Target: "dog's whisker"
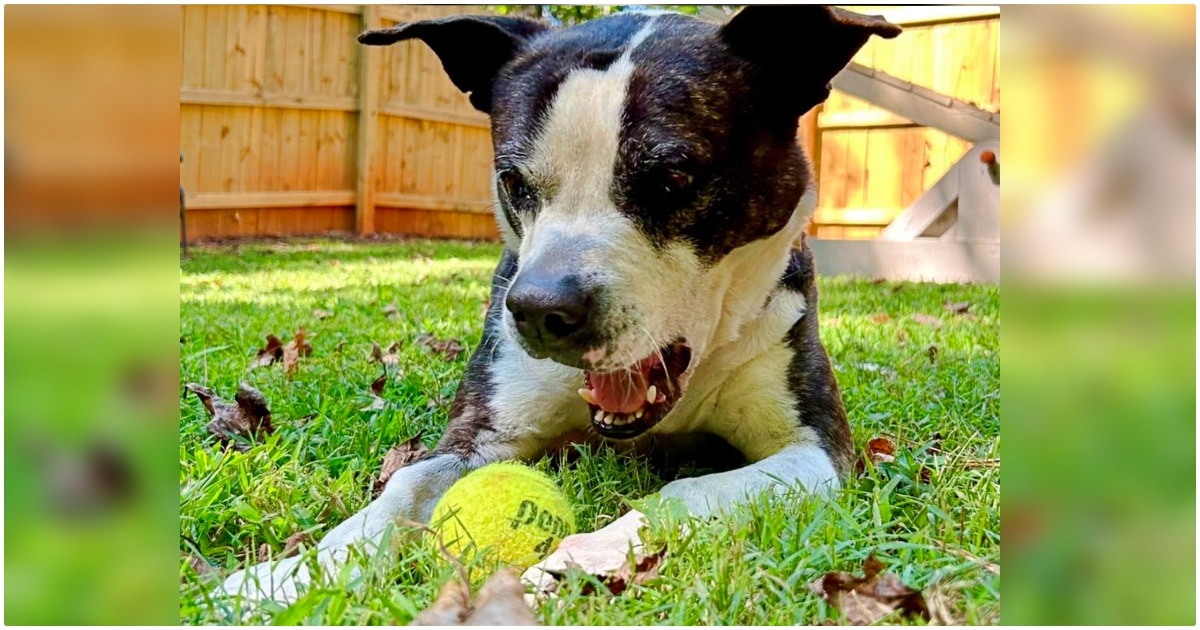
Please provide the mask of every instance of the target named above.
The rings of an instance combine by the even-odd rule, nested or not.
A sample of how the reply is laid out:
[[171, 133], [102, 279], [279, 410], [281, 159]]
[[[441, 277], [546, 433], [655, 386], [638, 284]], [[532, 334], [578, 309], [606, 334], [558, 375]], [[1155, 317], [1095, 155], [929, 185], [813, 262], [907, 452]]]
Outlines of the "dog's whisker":
[[669, 383], [671, 376], [665, 358], [661, 352], [662, 345], [657, 342], [649, 331], [643, 326], [639, 325], [639, 328], [646, 334], [654, 348], [654, 352], [663, 368]]

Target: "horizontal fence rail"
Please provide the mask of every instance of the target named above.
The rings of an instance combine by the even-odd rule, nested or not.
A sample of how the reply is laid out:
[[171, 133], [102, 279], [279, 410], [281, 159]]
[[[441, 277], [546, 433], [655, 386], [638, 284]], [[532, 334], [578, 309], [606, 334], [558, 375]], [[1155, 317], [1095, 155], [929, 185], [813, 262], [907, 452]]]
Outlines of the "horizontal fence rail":
[[[186, 193], [188, 238], [321, 233], [330, 231], [393, 232], [432, 237], [499, 238], [491, 208], [492, 150], [488, 117], [475, 110], [446, 77], [439, 59], [419, 40], [384, 47], [362, 47], [355, 39], [361, 31], [408, 21], [485, 11], [479, 6], [315, 5], [186, 5], [181, 8], [181, 75], [180, 96], [181, 184]], [[934, 126], [916, 109], [906, 118], [835, 89], [829, 101], [801, 118], [799, 138], [812, 157], [818, 180], [818, 206], [810, 232], [834, 238], [873, 238], [966, 152], [971, 143]], [[946, 96], [991, 114], [998, 112], [999, 88], [995, 59], [1000, 17], [994, 7], [872, 7], [864, 11], [883, 14], [907, 29], [896, 40], [873, 39], [854, 59], [866, 73]]]

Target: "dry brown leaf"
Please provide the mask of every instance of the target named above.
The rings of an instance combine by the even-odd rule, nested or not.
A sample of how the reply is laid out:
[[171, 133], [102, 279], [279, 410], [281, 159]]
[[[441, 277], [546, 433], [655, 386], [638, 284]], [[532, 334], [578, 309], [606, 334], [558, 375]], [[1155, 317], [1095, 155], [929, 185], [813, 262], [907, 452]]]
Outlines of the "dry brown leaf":
[[398, 352], [402, 345], [398, 342], [394, 342], [390, 345], [385, 353], [381, 346], [376, 342], [372, 342], [371, 362], [378, 362], [385, 366], [397, 366], [399, 362]]
[[631, 511], [624, 516], [598, 531], [565, 537], [551, 555], [526, 571], [523, 579], [534, 587], [535, 599], [555, 595], [559, 582], [573, 568], [595, 576], [613, 594], [619, 594], [633, 584], [641, 583], [656, 576], [666, 554], [665, 548], [650, 552], [641, 540], [639, 532], [645, 521], [641, 512]]
[[919, 616], [927, 620], [931, 618], [928, 606], [921, 592], [906, 585], [895, 575], [883, 571], [884, 565], [873, 554], [863, 562], [864, 578], [843, 572], [830, 572], [810, 584], [810, 590], [820, 596], [841, 612], [851, 625], [871, 625], [897, 612], [907, 615]]
[[305, 341], [305, 332], [301, 327], [290, 342], [285, 345], [275, 335], [267, 335], [267, 346], [257, 352], [255, 360], [251, 363], [251, 368], [265, 367], [281, 361], [286, 375], [290, 375], [295, 371], [300, 358], [311, 354], [312, 346]]
[[953, 313], [960, 315], [967, 314], [971, 307], [971, 302], [946, 302], [945, 305], [946, 309]]
[[383, 312], [386, 317], [393, 320], [400, 318], [400, 312], [398, 306], [394, 303], [390, 303], [383, 307]]
[[246, 383], [240, 384], [235, 398], [236, 404], [231, 404], [217, 397], [213, 391], [199, 384], [191, 383], [186, 387], [198, 396], [213, 420], [207, 425], [207, 429], [219, 438], [222, 443], [233, 444], [240, 450], [245, 450], [244, 446], [237, 444], [236, 437], [260, 439], [274, 432], [271, 420], [271, 414], [265, 399], [261, 393]]
[[930, 345], [926, 350], [926, 351], [930, 364], [935, 364], [938, 357], [939, 351], [937, 345]]
[[611, 575], [604, 578], [603, 582], [613, 595], [618, 595], [625, 591], [631, 584], [640, 584], [657, 577], [659, 569], [666, 555], [667, 550], [665, 546], [657, 552], [644, 555], [639, 554], [635, 556], [636, 567], [632, 562], [624, 564], [621, 569]]
[[331, 313], [322, 309], [314, 309], [312, 312], [312, 316], [316, 319], [321, 320], [325, 319], [331, 316]]
[[311, 534], [304, 532], [297, 532], [289, 537], [286, 541], [282, 551], [280, 557], [288, 557], [296, 555], [299, 553], [302, 545], [306, 545], [311, 546], [312, 542]]
[[873, 321], [880, 324], [888, 322], [891, 319], [889, 315], [885, 313], [877, 313], [872, 316]]
[[524, 588], [514, 573], [508, 569], [501, 569], [486, 582], [473, 601], [467, 587], [459, 580], [452, 580], [444, 586], [437, 599], [428, 609], [420, 613], [409, 625], [416, 626], [430, 625], [451, 626], [491, 626], [495, 625], [514, 626], [528, 626], [537, 625], [533, 612], [524, 602]]
[[872, 463], [894, 462], [895, 458], [895, 446], [887, 437], [877, 437], [872, 439], [868, 443], [867, 450], [868, 456]]
[[267, 345], [258, 351], [255, 359], [251, 365], [251, 369], [269, 366], [283, 358], [283, 343], [273, 334], [267, 336]]
[[309, 356], [312, 351], [312, 346], [305, 341], [305, 332], [302, 327], [296, 333], [293, 339], [283, 348], [282, 355], [282, 360], [284, 367], [285, 374], [289, 375], [293, 374], [301, 357]]
[[917, 323], [935, 328], [939, 328], [944, 324], [940, 318], [930, 315], [921, 313], [912, 315], [912, 319]]
[[453, 339], [439, 340], [433, 334], [425, 333], [417, 337], [416, 342], [420, 345], [424, 346], [434, 352], [442, 355], [448, 361], [453, 361], [465, 350], [460, 341]]
[[382, 394], [386, 386], [388, 376], [386, 366], [383, 374], [373, 381], [371, 386], [372, 394], [372, 400], [371, 404], [361, 409], [361, 411], [377, 411], [385, 409], [387, 405], [386, 400], [382, 398]]
[[375, 397], [381, 397], [384, 391], [388, 379], [386, 371], [372, 382], [371, 389]]
[[[185, 555], [192, 570], [196, 573], [198, 577], [203, 578], [218, 573], [216, 568], [201, 557], [189, 553]], [[181, 584], [185, 581], [184, 577], [181, 577]]]
[[428, 449], [418, 436], [410, 439], [398, 446], [392, 447], [385, 455], [381, 467], [381, 472], [374, 486], [374, 492], [375, 496], [382, 492], [391, 476], [398, 470], [421, 458], [428, 453]]

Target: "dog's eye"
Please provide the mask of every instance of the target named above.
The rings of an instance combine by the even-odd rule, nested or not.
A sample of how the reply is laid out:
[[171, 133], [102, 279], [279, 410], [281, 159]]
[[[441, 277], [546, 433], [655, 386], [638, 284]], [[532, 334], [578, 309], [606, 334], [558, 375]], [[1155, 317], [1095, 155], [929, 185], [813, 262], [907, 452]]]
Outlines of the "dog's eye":
[[509, 169], [500, 172], [498, 176], [500, 185], [507, 200], [516, 209], [522, 211], [534, 211], [537, 202], [536, 194], [518, 170]]
[[665, 194], [673, 195], [687, 190], [692, 185], [693, 177], [689, 174], [678, 171], [669, 171], [664, 177], [663, 185]]

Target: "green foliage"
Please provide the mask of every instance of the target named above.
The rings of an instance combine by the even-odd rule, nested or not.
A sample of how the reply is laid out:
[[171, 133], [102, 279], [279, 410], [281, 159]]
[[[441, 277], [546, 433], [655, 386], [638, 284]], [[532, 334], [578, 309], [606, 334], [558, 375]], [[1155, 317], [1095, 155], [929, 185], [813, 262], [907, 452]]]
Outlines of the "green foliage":
[[[798, 495], [763, 497], [714, 523], [691, 522], [685, 532], [675, 524], [688, 518], [667, 506], [640, 501], [667, 482], [641, 459], [604, 448], [579, 447], [568, 465], [546, 458], [535, 465], [552, 476], [575, 505], [581, 532], [601, 528], [637, 502], [654, 517], [649, 536], [670, 550], [658, 577], [612, 598], [588, 594], [585, 578], [563, 584], [561, 605], [545, 604], [536, 613], [544, 624], [655, 625], [730, 625], [819, 624], [838, 615], [806, 586], [829, 570], [856, 571], [872, 552], [907, 584], [942, 595], [959, 623], [996, 623], [999, 615], [999, 576], [980, 567], [1000, 560], [1000, 470], [976, 464], [999, 459], [999, 290], [994, 287], [889, 283], [826, 278], [820, 280], [822, 336], [832, 358], [859, 449], [872, 437], [888, 434], [897, 446], [896, 461], [869, 468], [829, 502]], [[449, 362], [413, 342], [422, 332], [462, 340], [469, 352], [480, 340], [485, 298], [500, 249], [497, 245], [422, 242], [372, 243], [299, 240], [228, 247], [196, 248], [180, 271], [180, 383], [199, 382], [230, 398], [241, 380], [261, 390], [271, 406], [276, 433], [244, 453], [222, 451], [205, 432], [205, 411], [191, 394], [180, 397], [179, 436], [180, 617], [185, 625], [228, 623], [231, 618], [204, 597], [226, 574], [263, 554], [277, 558], [291, 535], [306, 531], [315, 540], [368, 503], [383, 456], [390, 447], [417, 435], [432, 447], [444, 429], [450, 400], [465, 369], [467, 354]], [[454, 571], [416, 535], [395, 538], [394, 553], [361, 559], [362, 576], [344, 573], [276, 615], [275, 623], [404, 625], [431, 603]], [[278, 366], [248, 370], [267, 334], [289, 336], [303, 326], [314, 349], [289, 379]], [[372, 342], [403, 344], [383, 395], [385, 408], [371, 406], [371, 384], [382, 369], [368, 359]], [[954, 315], [943, 304], [969, 301], [971, 315]], [[232, 619], [265, 623], [268, 610]], [[214, 573], [197, 573], [192, 556], [216, 568]], [[396, 304], [397, 316], [383, 313], [388, 304]], [[315, 308], [333, 315], [318, 319]]]

